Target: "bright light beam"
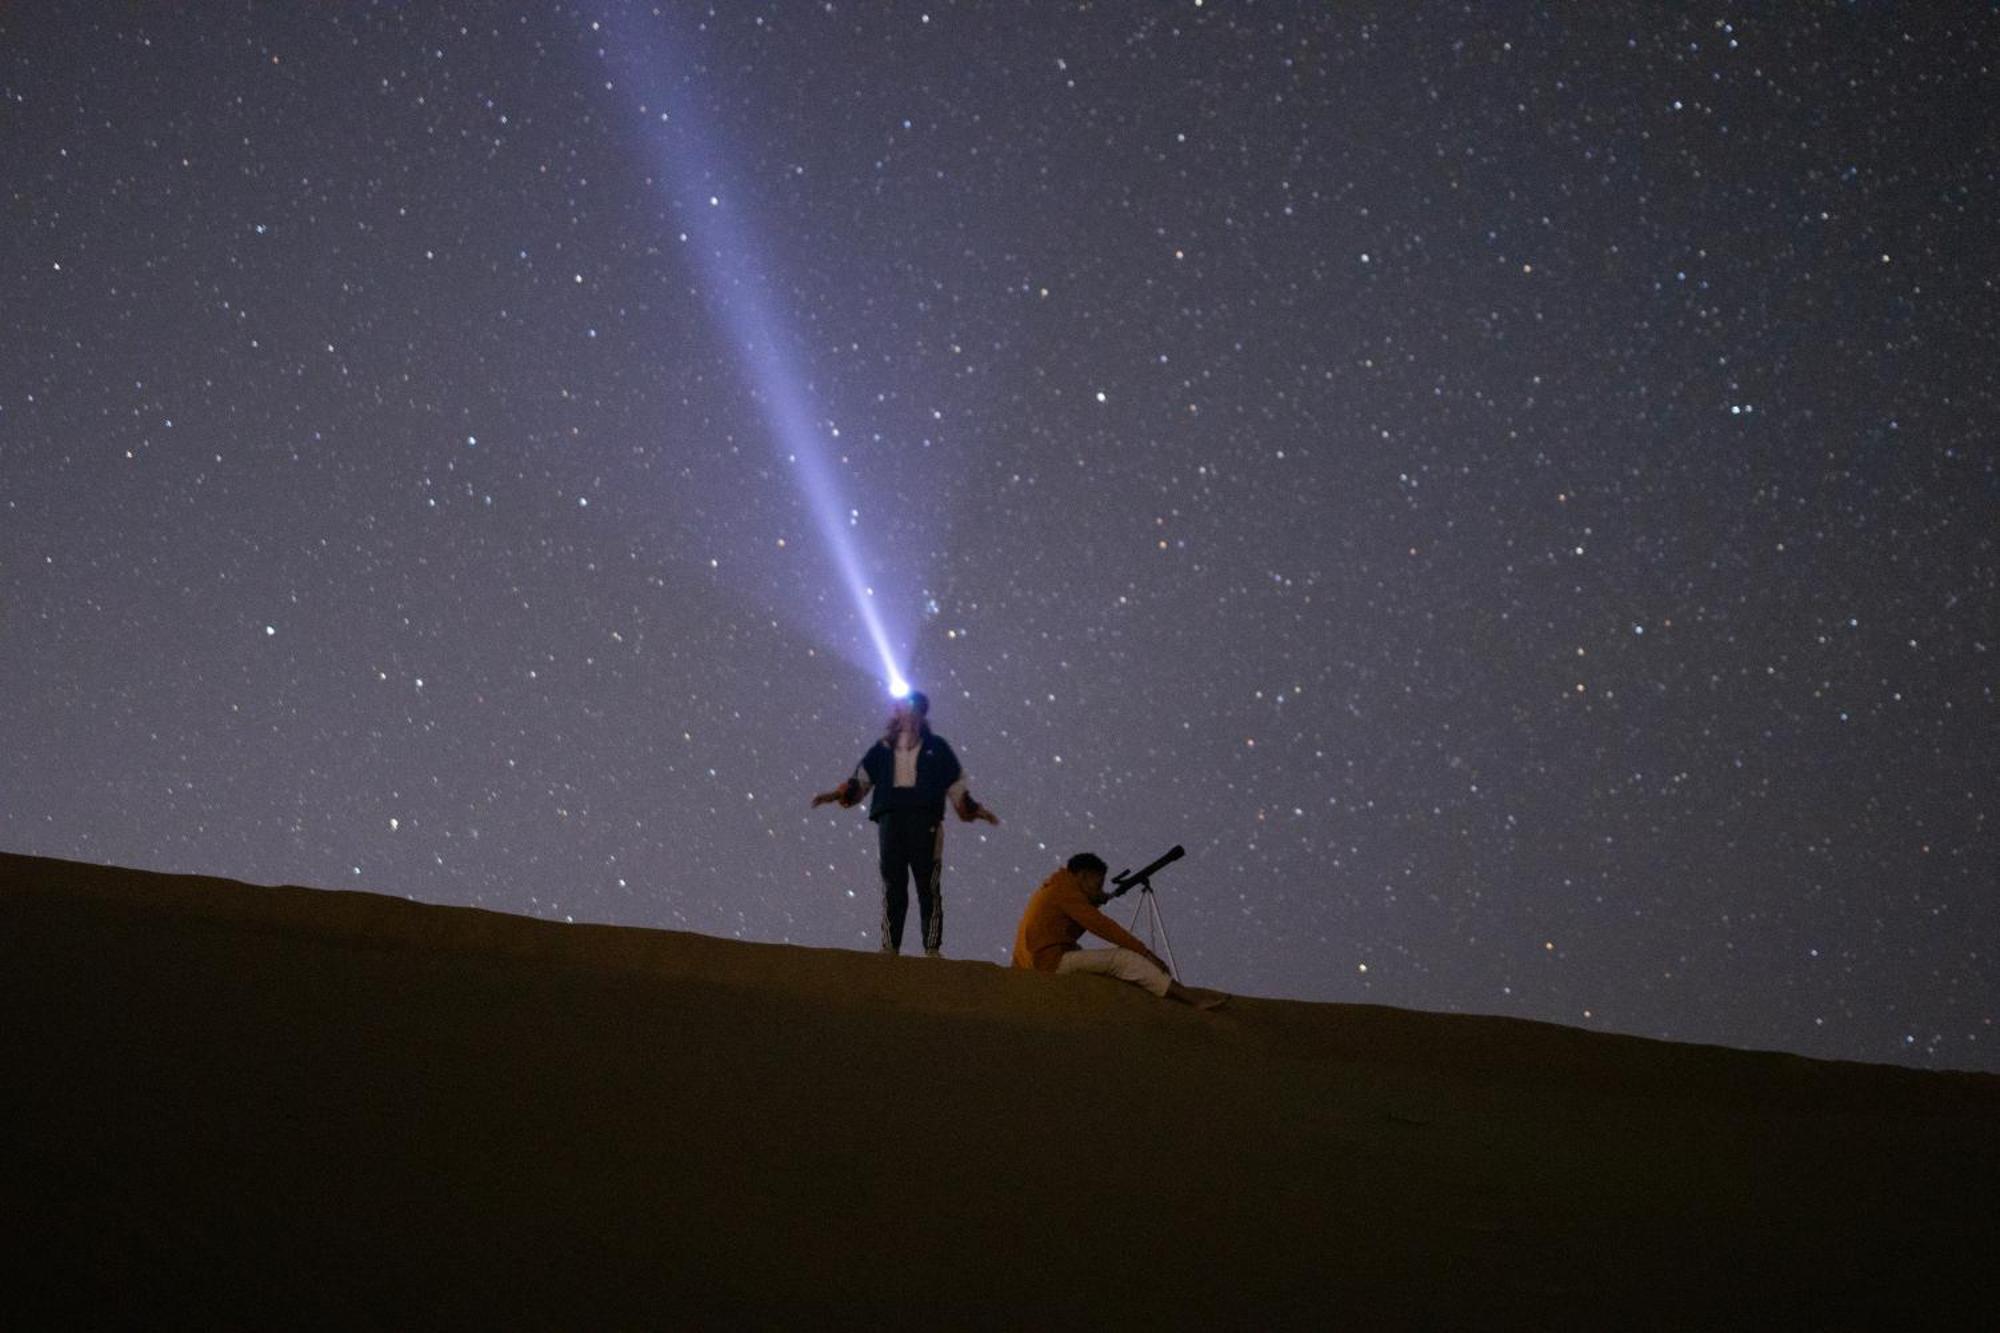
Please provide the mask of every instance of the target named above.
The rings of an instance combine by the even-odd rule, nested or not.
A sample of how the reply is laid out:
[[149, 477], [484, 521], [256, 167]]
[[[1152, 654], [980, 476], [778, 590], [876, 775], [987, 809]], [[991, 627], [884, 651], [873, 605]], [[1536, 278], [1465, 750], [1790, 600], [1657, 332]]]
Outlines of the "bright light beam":
[[[841, 494], [826, 454], [827, 444], [809, 412], [797, 372], [774, 332], [776, 327], [764, 293], [744, 254], [726, 245], [705, 243], [704, 266], [718, 295], [714, 303], [736, 343], [766, 421], [789, 462], [817, 526], [880, 659], [890, 693], [900, 698], [911, 690], [900, 669], [871, 587], [863, 572], [855, 535], [847, 522]], [[727, 296], [720, 294], [725, 285], [733, 289]]]
[[[865, 574], [858, 546], [828, 454], [830, 443], [816, 421], [771, 295], [769, 277], [759, 268], [751, 223], [715, 170], [705, 164], [700, 134], [682, 99], [670, 97], [665, 61], [651, 54], [639, 22], [618, 24], [625, 32], [609, 34], [602, 55], [623, 71], [665, 175], [682, 202], [688, 242], [700, 265], [712, 311], [721, 321], [742, 362], [742, 370], [781, 456], [788, 464], [881, 663], [889, 692], [900, 699], [911, 692]], [[620, 60], [611, 48], [628, 33], [635, 43]]]

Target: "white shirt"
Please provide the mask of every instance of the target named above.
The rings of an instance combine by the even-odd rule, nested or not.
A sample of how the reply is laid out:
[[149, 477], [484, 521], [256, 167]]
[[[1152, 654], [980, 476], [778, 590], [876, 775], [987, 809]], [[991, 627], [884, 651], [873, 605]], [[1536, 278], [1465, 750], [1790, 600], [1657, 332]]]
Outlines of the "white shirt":
[[[922, 743], [921, 734], [908, 746], [898, 746], [893, 750], [894, 770], [892, 785], [897, 788], [914, 788], [916, 781], [916, 766]], [[965, 796], [968, 788], [967, 780], [963, 773], [946, 792], [946, 800], [955, 807]], [[864, 769], [858, 766], [853, 776], [857, 786], [856, 797], [865, 796], [872, 788], [872, 784]]]

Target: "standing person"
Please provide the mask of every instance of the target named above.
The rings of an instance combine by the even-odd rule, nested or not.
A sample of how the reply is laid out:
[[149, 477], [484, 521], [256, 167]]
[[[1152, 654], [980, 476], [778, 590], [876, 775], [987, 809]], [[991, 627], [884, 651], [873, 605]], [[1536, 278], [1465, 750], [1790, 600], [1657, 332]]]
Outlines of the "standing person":
[[[1075, 854], [1033, 893], [1019, 925], [1012, 955], [1013, 967], [1055, 973], [1088, 972], [1106, 975], [1143, 987], [1156, 995], [1205, 1009], [1216, 1009], [1229, 998], [1224, 992], [1184, 987], [1173, 978], [1167, 965], [1148, 947], [1099, 909], [1111, 896], [1104, 891], [1107, 863], [1090, 852]], [[1078, 940], [1088, 930], [1118, 947], [1086, 950], [1079, 947]]]
[[915, 691], [894, 706], [884, 736], [869, 749], [845, 783], [813, 797], [812, 807], [834, 802], [850, 808], [872, 793], [868, 817], [878, 825], [883, 899], [880, 946], [884, 953], [899, 954], [908, 904], [908, 881], [915, 881], [926, 956], [940, 956], [944, 916], [941, 889], [943, 815], [948, 802], [962, 821], [982, 820], [997, 826], [997, 816], [970, 796], [960, 763], [949, 744], [931, 731], [927, 723], [928, 699]]

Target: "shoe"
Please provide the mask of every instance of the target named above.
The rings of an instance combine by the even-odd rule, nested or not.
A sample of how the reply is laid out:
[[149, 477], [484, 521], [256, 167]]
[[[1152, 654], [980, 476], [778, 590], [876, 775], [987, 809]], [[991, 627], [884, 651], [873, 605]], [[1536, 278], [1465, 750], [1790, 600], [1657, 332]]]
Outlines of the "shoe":
[[941, 950], [932, 948], [927, 948], [924, 952], [926, 958], [942, 958]]

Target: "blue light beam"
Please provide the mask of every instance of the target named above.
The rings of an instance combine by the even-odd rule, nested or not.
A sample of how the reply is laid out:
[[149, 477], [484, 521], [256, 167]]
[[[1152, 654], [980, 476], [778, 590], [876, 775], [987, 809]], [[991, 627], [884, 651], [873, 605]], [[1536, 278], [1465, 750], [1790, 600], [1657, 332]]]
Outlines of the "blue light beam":
[[669, 81], [659, 75], [670, 63], [649, 51], [643, 27], [631, 23], [634, 46], [621, 61], [603, 47], [599, 53], [622, 71], [628, 98], [633, 100], [687, 227], [686, 239], [696, 256], [712, 313], [721, 321], [740, 359], [741, 369], [777, 449], [788, 465], [878, 657], [889, 692], [900, 699], [911, 692], [868, 579], [828, 453], [831, 443], [815, 416], [770, 290], [770, 279], [760, 266], [751, 222], [701, 150], [704, 140], [684, 99], [672, 97]]

